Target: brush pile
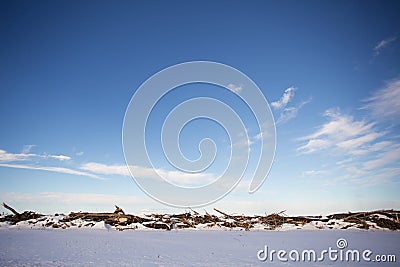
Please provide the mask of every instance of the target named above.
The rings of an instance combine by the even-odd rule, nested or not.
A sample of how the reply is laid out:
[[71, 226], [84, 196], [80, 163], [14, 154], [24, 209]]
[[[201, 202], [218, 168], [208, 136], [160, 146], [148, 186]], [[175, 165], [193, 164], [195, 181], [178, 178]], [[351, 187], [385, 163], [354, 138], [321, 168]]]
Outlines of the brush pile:
[[14, 214], [12, 215], [8, 215], [1, 217], [0, 218], [0, 222], [4, 222], [5, 221], [15, 224], [21, 221], [25, 221], [33, 219], [36, 219], [42, 216], [43, 215], [30, 211], [24, 211], [23, 213], [19, 213], [14, 209], [6, 204], [7, 203], [2, 203], [2, 206], [7, 209], [11, 211]]
[[350, 226], [355, 226], [361, 229], [369, 229], [371, 226], [369, 222], [373, 222], [377, 226], [381, 228], [386, 228], [392, 230], [400, 230], [400, 223], [399, 219], [400, 215], [400, 211], [390, 210], [376, 210], [378, 211], [366, 212], [361, 212], [342, 214], [335, 214], [327, 216], [330, 219], [339, 219], [349, 223]]
[[11, 211], [12, 215], [0, 216], [0, 227], [7, 225], [11, 227], [15, 226], [17, 227], [28, 226], [32, 228], [60, 228], [64, 229], [71, 228], [103, 228], [120, 230], [135, 229], [158, 229], [167, 230], [188, 228], [189, 229], [201, 229], [244, 230], [248, 231], [253, 230], [268, 230], [311, 229], [379, 229], [400, 230], [400, 211], [392, 210], [380, 210], [368, 212], [342, 213], [325, 216], [288, 216], [281, 212], [261, 216], [231, 215], [217, 209], [214, 210], [218, 216], [207, 212], [201, 214], [193, 210], [179, 214], [152, 214], [139, 216], [135, 215], [127, 214], [120, 208], [117, 205], [114, 213], [102, 213], [72, 212], [67, 215], [44, 215], [30, 211], [19, 213], [3, 202], [3, 207]]

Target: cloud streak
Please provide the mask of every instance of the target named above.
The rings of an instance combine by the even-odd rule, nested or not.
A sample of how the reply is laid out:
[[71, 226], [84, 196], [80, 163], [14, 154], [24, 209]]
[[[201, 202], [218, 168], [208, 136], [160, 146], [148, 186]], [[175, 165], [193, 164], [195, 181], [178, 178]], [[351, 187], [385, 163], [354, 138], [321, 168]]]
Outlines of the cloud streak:
[[32, 148], [36, 146], [37, 145], [32, 145], [33, 144], [29, 145], [25, 145], [21, 153], [24, 154], [28, 154], [31, 150]]
[[374, 55], [377, 56], [380, 54], [383, 49], [395, 41], [396, 41], [397, 37], [395, 35], [394, 37], [390, 37], [382, 40], [376, 44], [373, 50], [374, 51]]
[[297, 117], [299, 111], [304, 105], [308, 104], [311, 100], [310, 98], [309, 100], [301, 102], [299, 105], [291, 107], [287, 107], [283, 109], [283, 110], [280, 114], [280, 116], [277, 121], [277, 124], [280, 124], [285, 123]]
[[392, 146], [390, 150], [387, 150], [382, 152], [374, 159], [363, 163], [363, 167], [368, 170], [374, 169], [386, 166], [399, 161], [400, 159], [400, 145], [398, 144], [397, 144]]
[[308, 154], [323, 150], [330, 148], [334, 148], [350, 154], [354, 151], [365, 148], [378, 138], [384, 135], [386, 132], [378, 132], [373, 129], [375, 123], [370, 123], [364, 120], [355, 120], [352, 116], [341, 114], [338, 109], [330, 109], [325, 111], [324, 115], [327, 119], [327, 122], [320, 126], [318, 130], [307, 136], [300, 138], [300, 140], [305, 140], [308, 142], [297, 148], [297, 151], [304, 154]]
[[295, 106], [288, 106], [293, 99], [297, 88], [293, 87], [288, 87], [284, 92], [280, 99], [276, 101], [271, 103], [272, 108], [279, 114], [279, 116], [276, 122], [278, 124], [282, 124], [287, 122], [297, 117], [299, 110], [305, 105], [311, 101], [311, 97], [309, 100], [301, 102], [301, 103]]
[[[179, 171], [169, 171], [162, 169], [158, 169], [150, 168], [139, 166], [130, 166], [131, 170], [133, 170], [136, 175], [141, 178], [158, 179], [160, 175], [169, 181], [179, 185], [188, 185], [203, 184], [207, 184], [215, 180], [216, 178], [213, 174], [207, 173], [186, 173]], [[98, 174], [109, 175], [115, 175], [130, 176], [130, 174], [127, 165], [110, 165], [92, 162], [81, 165], [80, 168], [82, 170], [87, 171]]]
[[0, 163], [0, 167], [4, 167], [20, 169], [33, 170], [47, 171], [52, 172], [61, 173], [74, 175], [83, 176], [89, 177], [95, 179], [102, 180], [106, 180], [106, 179], [90, 173], [79, 171], [67, 168], [62, 167], [44, 166], [34, 166], [26, 165], [14, 164], [10, 164]]
[[371, 97], [364, 100], [365, 104], [360, 109], [365, 109], [370, 111], [374, 117], [376, 119], [380, 121], [385, 120], [394, 121], [397, 123], [399, 122], [400, 114], [400, 78], [394, 79], [387, 82], [384, 87], [374, 92]]
[[[0, 167], [31, 170], [45, 171], [75, 175], [88, 177], [100, 180], [107, 180], [99, 175], [106, 176], [110, 175], [131, 176], [128, 167], [124, 164], [118, 164], [110, 165], [93, 162], [86, 163], [79, 166], [78, 170], [70, 168], [55, 166], [39, 166], [27, 164], [20, 164], [20, 162], [31, 162], [30, 160], [38, 157], [47, 159], [51, 158], [60, 161], [70, 160], [70, 157], [62, 155], [45, 155], [16, 153], [9, 153], [4, 150], [0, 150]], [[213, 174], [207, 173], [186, 173], [179, 171], [170, 171], [162, 169], [157, 169], [138, 166], [129, 166], [139, 178], [158, 179], [160, 176], [175, 184], [186, 186], [187, 185], [202, 185], [207, 184], [213, 181], [217, 178]]]
[[0, 162], [8, 162], [19, 161], [23, 161], [27, 160], [31, 157], [36, 156], [35, 154], [31, 154], [19, 153], [16, 154], [12, 153], [8, 153], [8, 152], [4, 150], [0, 150]]
[[118, 164], [113, 165], [109, 165], [93, 162], [89, 162], [91, 163], [86, 163], [80, 166], [81, 171], [82, 170], [87, 171], [99, 174], [108, 175], [115, 175], [130, 176], [130, 174], [127, 166], [125, 165], [116, 165]]
[[400, 161], [400, 149], [399, 136], [392, 130], [397, 128], [393, 127], [385, 127], [386, 123], [390, 122], [391, 126], [398, 125], [400, 113], [400, 79], [392, 80], [387, 82], [384, 87], [377, 90], [368, 98], [363, 101], [363, 105], [360, 109], [368, 111], [370, 116], [360, 119], [356, 119], [352, 116], [346, 114], [342, 114], [339, 109], [328, 109], [324, 114], [326, 122], [319, 126], [314, 132], [298, 139], [304, 143], [297, 147], [298, 152], [302, 154], [311, 154], [322, 152], [326, 155], [332, 156], [333, 159], [339, 159], [333, 168], [328, 172], [336, 177], [329, 182], [337, 181], [348, 182], [355, 184], [367, 186], [391, 182], [395, 182], [400, 172], [398, 165]]
[[284, 92], [281, 98], [277, 101], [271, 103], [271, 105], [275, 110], [279, 110], [284, 109], [287, 105], [293, 98], [297, 89], [294, 87], [288, 87]]
[[[68, 156], [62, 155], [50, 155], [46, 154], [42, 155], [29, 153], [10, 153], [4, 150], [0, 150], [0, 162], [7, 162], [22, 161], [26, 161], [31, 159], [34, 158], [55, 159], [61, 161], [69, 160], [72, 159]], [[26, 151], [30, 151], [31, 147], [29, 148], [24, 148], [23, 152]]]

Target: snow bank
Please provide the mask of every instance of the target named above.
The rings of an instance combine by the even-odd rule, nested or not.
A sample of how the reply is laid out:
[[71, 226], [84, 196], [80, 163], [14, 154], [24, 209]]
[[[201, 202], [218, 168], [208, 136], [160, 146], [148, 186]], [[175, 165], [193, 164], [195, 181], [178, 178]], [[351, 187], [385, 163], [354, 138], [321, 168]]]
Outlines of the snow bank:
[[[276, 266], [284, 264], [286, 266], [377, 266], [377, 262], [343, 262], [338, 260], [334, 262], [325, 259], [321, 262], [281, 262], [276, 257], [271, 260], [259, 261], [257, 254], [267, 246], [269, 250], [312, 250], [320, 251], [330, 247], [338, 250], [337, 240], [344, 239], [348, 245], [346, 249], [371, 250], [373, 255], [395, 255], [399, 260], [400, 242], [400, 233], [385, 231], [338, 230], [322, 231], [214, 231], [192, 230], [152, 231], [100, 231], [83, 228], [77, 228], [68, 230], [52, 229], [24, 229], [2, 228], [0, 232], [0, 266]], [[95, 224], [94, 228], [108, 229], [106, 224]], [[396, 266], [396, 263], [385, 263], [384, 266]]]

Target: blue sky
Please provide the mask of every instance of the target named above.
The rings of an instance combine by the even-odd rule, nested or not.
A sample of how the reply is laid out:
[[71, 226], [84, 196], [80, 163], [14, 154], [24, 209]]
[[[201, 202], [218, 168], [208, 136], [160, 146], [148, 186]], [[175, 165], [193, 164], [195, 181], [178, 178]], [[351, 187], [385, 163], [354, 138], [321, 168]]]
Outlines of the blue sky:
[[[277, 147], [275, 161], [268, 178], [259, 191], [251, 195], [247, 193], [246, 179], [226, 198], [205, 208], [209, 211], [215, 206], [227, 211], [251, 214], [286, 210], [288, 214], [324, 214], [340, 211], [386, 208], [400, 209], [400, 134], [399, 129], [400, 107], [400, 25], [398, 16], [400, 5], [395, 1], [302, 1], [239, 1], [219, 2], [147, 1], [142, 3], [130, 1], [87, 1], [81, 2], [59, 1], [15, 1], [3, 3], [0, 18], [1, 43], [0, 86], [0, 199], [21, 210], [30, 209], [45, 212], [80, 210], [107, 211], [117, 204], [132, 212], [173, 210], [149, 198], [140, 190], [127, 174], [121, 142], [122, 126], [125, 111], [134, 92], [146, 79], [164, 68], [187, 61], [206, 60], [224, 63], [244, 72], [259, 86], [271, 106], [277, 125]], [[182, 150], [189, 157], [196, 157], [198, 140], [203, 138], [201, 128], [205, 126], [226, 153], [224, 133], [204, 120], [182, 135]], [[162, 106], [166, 111], [179, 101], [197, 95], [210, 94], [235, 106], [237, 102], [234, 96], [221, 92], [212, 93], [208, 87], [192, 86], [187, 92], [171, 95]], [[172, 172], [162, 161], [159, 148], [154, 145], [155, 156], [160, 168]], [[239, 108], [241, 114], [252, 123], [244, 108]]]

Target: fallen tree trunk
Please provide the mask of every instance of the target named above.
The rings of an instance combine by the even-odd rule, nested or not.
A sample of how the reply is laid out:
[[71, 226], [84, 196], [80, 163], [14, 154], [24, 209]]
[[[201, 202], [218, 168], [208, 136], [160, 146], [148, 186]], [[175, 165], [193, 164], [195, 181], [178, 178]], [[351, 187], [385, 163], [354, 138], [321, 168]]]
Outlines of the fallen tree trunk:
[[229, 215], [226, 213], [221, 211], [216, 208], [214, 208], [215, 211], [223, 215], [227, 218], [231, 218], [231, 215]]
[[15, 215], [19, 216], [21, 214], [19, 213], [14, 209], [5, 203], [3, 201], [2, 205], [3, 207], [9, 210]]
[[4, 217], [1, 221], [8, 221], [12, 223], [13, 224], [15, 224], [21, 221], [24, 221], [32, 219], [36, 219], [42, 216], [42, 214], [40, 214], [30, 211], [24, 211], [23, 213], [19, 213], [14, 209], [5, 203], [3, 201], [2, 206], [5, 208], [11, 211], [14, 215], [9, 215]]

